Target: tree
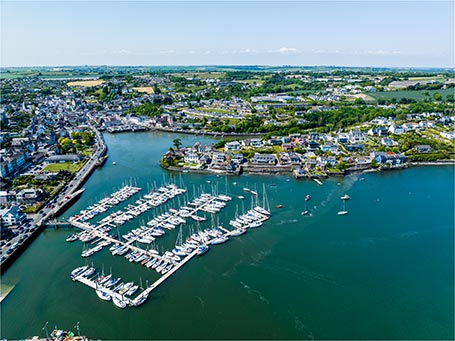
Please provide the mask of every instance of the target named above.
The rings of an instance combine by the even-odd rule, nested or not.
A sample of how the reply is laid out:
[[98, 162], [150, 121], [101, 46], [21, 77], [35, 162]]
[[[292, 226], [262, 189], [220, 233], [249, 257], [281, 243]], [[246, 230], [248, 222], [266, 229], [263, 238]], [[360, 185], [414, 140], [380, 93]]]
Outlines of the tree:
[[440, 93], [436, 92], [437, 93], [434, 93], [433, 97], [435, 101], [439, 101], [442, 100], [442, 95]]
[[174, 145], [177, 150], [181, 148], [179, 147], [183, 144], [182, 143], [180, 138], [177, 138], [173, 140], [173, 147]]

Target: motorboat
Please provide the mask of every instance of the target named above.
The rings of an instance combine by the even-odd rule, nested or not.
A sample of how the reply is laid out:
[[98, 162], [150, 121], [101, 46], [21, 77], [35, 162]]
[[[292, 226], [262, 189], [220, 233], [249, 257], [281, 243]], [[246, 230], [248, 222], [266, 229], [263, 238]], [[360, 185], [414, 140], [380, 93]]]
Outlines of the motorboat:
[[71, 235], [67, 238], [66, 239], [67, 242], [72, 242], [78, 239], [79, 237], [79, 235], [77, 234], [73, 234]]
[[110, 301], [111, 300], [111, 296], [106, 292], [102, 290], [96, 290], [96, 293], [99, 298], [106, 301]]
[[209, 247], [207, 245], [203, 244], [201, 245], [199, 245], [197, 249], [197, 253], [198, 255], [202, 255], [206, 253], [209, 249]]
[[116, 297], [117, 296], [113, 296], [112, 299], [114, 304], [118, 307], [122, 309], [124, 309], [126, 306], [127, 305], [125, 301]]
[[233, 236], [239, 236], [245, 234], [247, 230], [242, 228], [238, 228], [234, 230], [233, 230], [230, 235]]
[[88, 266], [81, 266], [83, 267], [79, 267], [75, 269], [71, 272], [71, 277], [74, 278], [81, 274], [86, 270], [87, 270]]
[[230, 239], [229, 238], [223, 235], [222, 236], [218, 236], [220, 237], [214, 238], [211, 242], [211, 244], [221, 244], [226, 242]]

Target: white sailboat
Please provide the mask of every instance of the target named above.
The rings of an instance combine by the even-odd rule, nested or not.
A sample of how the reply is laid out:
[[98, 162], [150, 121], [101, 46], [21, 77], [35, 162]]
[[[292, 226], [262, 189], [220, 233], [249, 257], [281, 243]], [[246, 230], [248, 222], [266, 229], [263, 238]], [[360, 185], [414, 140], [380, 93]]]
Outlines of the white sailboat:
[[308, 194], [305, 198], [304, 204], [305, 208], [304, 206], [304, 211], [301, 212], [301, 215], [308, 215], [309, 211], [308, 213], [307, 206], [307, 201], [309, 201], [310, 197]]
[[114, 304], [118, 307], [122, 309], [124, 309], [125, 308], [127, 304], [126, 303], [123, 299], [118, 298], [117, 296], [113, 296], [112, 299]]
[[347, 201], [343, 200], [343, 209], [336, 214], [341, 215], [347, 215], [348, 213], [348, 212], [345, 207], [345, 202]]

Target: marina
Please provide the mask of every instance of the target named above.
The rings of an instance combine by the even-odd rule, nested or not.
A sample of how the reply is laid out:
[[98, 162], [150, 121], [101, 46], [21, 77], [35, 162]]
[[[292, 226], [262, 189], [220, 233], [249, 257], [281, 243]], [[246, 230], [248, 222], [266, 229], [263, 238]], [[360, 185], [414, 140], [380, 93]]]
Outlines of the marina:
[[[172, 207], [166, 212], [155, 217], [139, 228], [132, 229], [126, 234], [116, 236], [108, 233], [113, 227], [117, 228], [127, 220], [133, 219], [145, 211], [163, 204], [178, 195], [185, 193], [186, 189], [170, 184], [148, 194], [136, 201], [136, 206], [129, 204], [126, 211], [118, 211], [100, 220], [98, 224], [89, 223], [88, 220], [117, 204], [128, 199], [142, 189], [138, 187], [126, 186], [95, 204], [68, 219], [68, 223], [83, 231], [78, 234], [74, 234], [68, 237], [66, 241], [71, 242], [78, 239], [84, 243], [84, 248], [81, 257], [89, 257], [106, 247], [112, 245], [109, 249], [113, 256], [118, 255], [124, 256], [130, 263], [137, 263], [155, 271], [162, 276], [145, 289], [135, 298], [125, 297], [125, 293], [129, 293], [130, 287], [124, 287], [121, 291], [109, 288], [110, 278], [103, 275], [103, 280], [90, 278], [93, 274], [94, 268], [81, 267], [72, 270], [72, 279], [81, 283], [95, 290], [99, 298], [106, 301], [112, 301], [116, 306], [122, 309], [128, 306], [137, 306], [144, 303], [151, 292], [164, 282], [196, 255], [204, 255], [208, 250], [210, 245], [217, 245], [227, 242], [231, 236], [242, 236], [248, 228], [257, 228], [270, 218], [270, 209], [264, 186], [262, 207], [257, 204], [258, 193], [252, 191], [251, 210], [231, 220], [230, 224], [235, 229], [229, 230], [220, 225], [216, 226], [212, 215], [212, 227], [202, 230], [199, 226], [200, 222], [206, 220], [205, 216], [198, 215], [199, 211], [217, 215], [232, 199], [229, 195], [202, 193], [177, 209]], [[137, 244], [147, 245], [155, 242], [156, 238], [161, 237], [165, 233], [164, 229], [173, 230], [180, 225], [175, 247], [171, 250], [164, 251], [160, 254], [154, 247], [145, 249], [141, 248]], [[187, 219], [191, 219], [198, 224], [196, 231], [189, 229], [189, 235], [183, 241], [182, 226], [187, 223]], [[86, 248], [87, 243], [95, 246]], [[129, 285], [134, 287], [134, 283]]]

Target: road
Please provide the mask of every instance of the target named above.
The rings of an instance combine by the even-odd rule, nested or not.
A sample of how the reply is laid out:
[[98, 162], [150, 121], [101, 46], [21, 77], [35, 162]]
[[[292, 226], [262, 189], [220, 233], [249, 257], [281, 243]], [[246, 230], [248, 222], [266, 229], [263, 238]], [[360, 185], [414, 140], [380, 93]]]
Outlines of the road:
[[[42, 209], [35, 214], [28, 215], [29, 221], [23, 227], [18, 235], [1, 245], [0, 250], [0, 265], [2, 273], [5, 269], [10, 264], [20, 250], [23, 250], [32, 236], [39, 232], [39, 227], [49, 219], [53, 218], [62, 208], [62, 204], [65, 198], [75, 192], [91, 174], [96, 167], [97, 162], [105, 153], [107, 148], [100, 132], [93, 128], [95, 135], [95, 151], [80, 170], [76, 174], [71, 181], [66, 184], [57, 195], [50, 200]], [[17, 247], [13, 248], [14, 243], [18, 243]]]

